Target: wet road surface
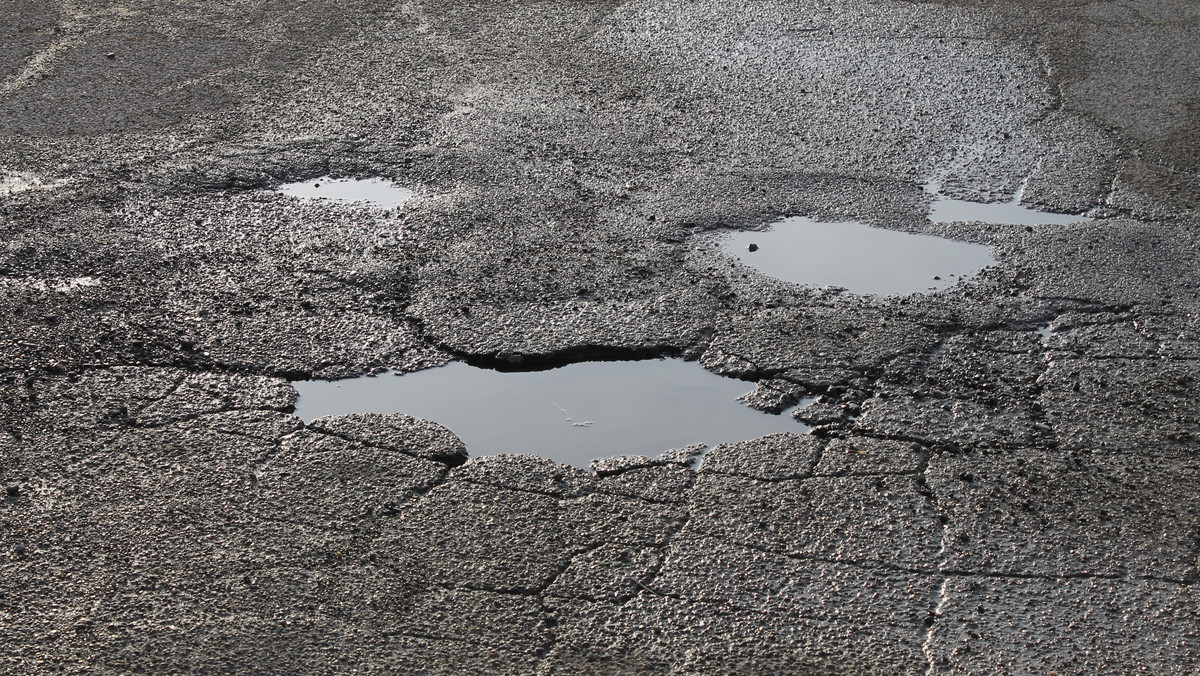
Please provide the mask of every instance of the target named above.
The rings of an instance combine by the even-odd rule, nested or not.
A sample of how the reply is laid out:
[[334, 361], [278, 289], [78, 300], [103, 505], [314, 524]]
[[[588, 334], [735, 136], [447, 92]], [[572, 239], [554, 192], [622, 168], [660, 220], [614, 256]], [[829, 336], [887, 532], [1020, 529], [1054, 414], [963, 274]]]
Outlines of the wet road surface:
[[[763, 2], [341, 3], [13, 2], [0, 4], [0, 646], [0, 673], [953, 674], [1192, 674], [1200, 667], [1197, 573], [1200, 535], [1200, 277], [1199, 11], [1190, 3]], [[812, 434], [782, 434], [714, 447], [693, 470], [688, 453], [585, 470], [529, 455], [477, 457], [447, 427], [402, 414], [333, 416], [305, 425], [290, 381], [431, 368], [453, 361], [509, 370], [651, 356], [681, 358], [744, 384], [756, 408], [815, 398], [802, 417]], [[987, 244], [998, 264], [937, 293], [878, 297], [775, 280], [723, 254], [719, 238], [794, 216]], [[932, 181], [950, 198], [1020, 205], [1091, 221], [1028, 225], [930, 219]], [[412, 190], [413, 198], [387, 206], [294, 198], [273, 189], [327, 178], [381, 178]]]

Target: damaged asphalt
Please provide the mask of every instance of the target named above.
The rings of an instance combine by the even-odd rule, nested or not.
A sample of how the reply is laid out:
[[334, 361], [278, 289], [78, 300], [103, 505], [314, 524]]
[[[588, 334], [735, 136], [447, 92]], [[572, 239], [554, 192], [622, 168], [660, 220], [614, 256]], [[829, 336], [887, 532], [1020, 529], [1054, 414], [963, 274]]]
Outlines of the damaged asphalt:
[[[728, 2], [193, 2], [10, 0], [0, 10], [0, 511], [0, 673], [951, 674], [1191, 674], [1199, 670], [1200, 392], [1200, 12], [1191, 2]], [[400, 414], [296, 419], [290, 380], [427, 368], [455, 359], [506, 369], [675, 355], [757, 387], [751, 403], [767, 410], [813, 395], [812, 435], [779, 435], [713, 448], [695, 472], [683, 452], [654, 462], [611, 463], [592, 473], [527, 455], [474, 457], [448, 429]], [[880, 299], [771, 280], [720, 254], [719, 233], [763, 226], [785, 214], [863, 223], [990, 244], [1001, 264], [948, 291]], [[930, 224], [928, 179], [956, 198], [1005, 201], [1094, 219], [1069, 225]], [[392, 210], [294, 199], [270, 188], [326, 175], [387, 178], [417, 193]]]

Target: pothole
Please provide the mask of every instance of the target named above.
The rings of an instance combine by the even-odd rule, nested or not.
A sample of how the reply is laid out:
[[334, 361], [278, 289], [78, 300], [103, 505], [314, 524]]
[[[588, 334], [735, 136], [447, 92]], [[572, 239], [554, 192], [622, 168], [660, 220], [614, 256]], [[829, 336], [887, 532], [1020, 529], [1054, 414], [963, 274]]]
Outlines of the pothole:
[[390, 373], [337, 381], [294, 381], [300, 395], [295, 413], [307, 423], [318, 417], [352, 413], [403, 413], [443, 424], [463, 440], [472, 456], [529, 452], [565, 464], [586, 468], [592, 459], [628, 455], [656, 456], [665, 451], [700, 444], [715, 444], [741, 441], [781, 432], [803, 433], [810, 429], [788, 414], [774, 415], [751, 409], [736, 400], [753, 385], [710, 373], [696, 363], [673, 359], [614, 362], [582, 362], [550, 370], [527, 372], [501, 372], [458, 363], [397, 376]]
[[[770, 276], [803, 285], [841, 287], [853, 293], [865, 295], [902, 295], [945, 289], [973, 276], [985, 267], [996, 264], [989, 246], [935, 237], [876, 228], [857, 221], [821, 222], [802, 217], [790, 217], [772, 224], [767, 231], [734, 233], [726, 237], [723, 244], [725, 253]], [[1008, 203], [982, 203], [954, 199], [938, 194], [939, 184], [932, 182], [922, 187], [936, 197], [928, 218], [934, 223], [961, 222], [981, 222], [996, 225], [1050, 225], [1089, 221], [1088, 217], [1043, 212], [1021, 206], [1021, 191]]]
[[348, 203], [367, 203], [384, 208], [393, 208], [413, 198], [415, 194], [412, 190], [396, 185], [384, 179], [378, 178], [361, 179], [345, 178], [334, 179], [327, 176], [309, 180], [281, 185], [276, 188], [276, 192], [303, 198], [313, 198]]
[[940, 186], [936, 183], [930, 183], [923, 186], [925, 191], [936, 196], [928, 218], [933, 223], [964, 222], [981, 222], [998, 225], [1051, 225], [1090, 221], [1089, 217], [1044, 212], [1024, 207], [1020, 204], [1023, 188], [1014, 197], [1010, 202], [1000, 203], [983, 203], [949, 198], [939, 193]]
[[903, 295], [947, 288], [996, 263], [989, 246], [877, 228], [856, 221], [820, 222], [802, 217], [790, 217], [775, 223], [766, 231], [733, 233], [724, 240], [723, 251], [769, 276], [804, 285], [841, 287], [853, 293], [867, 295]]

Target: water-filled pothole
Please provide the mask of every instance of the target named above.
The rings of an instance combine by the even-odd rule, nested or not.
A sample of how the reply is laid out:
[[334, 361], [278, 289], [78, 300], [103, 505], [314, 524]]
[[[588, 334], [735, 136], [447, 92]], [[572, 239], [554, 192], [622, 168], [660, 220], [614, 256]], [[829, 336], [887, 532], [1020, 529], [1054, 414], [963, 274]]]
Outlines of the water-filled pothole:
[[939, 184], [931, 183], [924, 186], [926, 191], [936, 196], [928, 218], [933, 223], [945, 223], [958, 221], [971, 222], [982, 222], [999, 225], [1051, 225], [1090, 221], [1089, 217], [1043, 212], [1021, 206], [1020, 201], [1023, 190], [1018, 192], [1010, 202], [998, 203], [984, 203], [953, 199], [939, 194]]
[[284, 184], [277, 187], [276, 191], [285, 194], [305, 198], [317, 198], [340, 202], [363, 202], [390, 209], [405, 202], [415, 196], [413, 191], [396, 185], [384, 179], [377, 178], [365, 179], [340, 178], [335, 179], [326, 176], [306, 181]]
[[770, 276], [804, 285], [843, 287], [851, 293], [873, 295], [900, 295], [947, 288], [995, 263], [989, 246], [877, 228], [857, 222], [820, 222], [802, 217], [790, 217], [774, 223], [768, 231], [734, 233], [725, 240], [723, 247], [726, 253]]
[[[869, 295], [900, 295], [948, 288], [996, 263], [987, 246], [926, 235], [913, 234], [871, 227], [859, 222], [818, 222], [804, 217], [791, 217], [772, 224], [767, 231], [734, 233], [724, 240], [724, 251], [767, 275], [804, 285], [841, 287], [853, 293]], [[1007, 203], [981, 203], [954, 199], [938, 194], [938, 183], [929, 183], [923, 189], [936, 196], [928, 219], [933, 222], [982, 222], [997, 225], [1052, 225], [1092, 220], [1086, 217], [1042, 212], [1020, 206], [1021, 192]]]
[[751, 409], [736, 399], [753, 387], [748, 383], [715, 375], [694, 363], [670, 359], [616, 362], [583, 362], [545, 371], [499, 372], [456, 362], [445, 366], [396, 376], [391, 374], [334, 381], [294, 381], [300, 395], [295, 413], [307, 422], [321, 416], [354, 413], [403, 413], [441, 423], [463, 440], [472, 456], [506, 453], [530, 453], [586, 469], [592, 459], [625, 455], [656, 456], [665, 451], [700, 443], [710, 445], [751, 439], [779, 432], [803, 433], [809, 429], [788, 414], [774, 415]]

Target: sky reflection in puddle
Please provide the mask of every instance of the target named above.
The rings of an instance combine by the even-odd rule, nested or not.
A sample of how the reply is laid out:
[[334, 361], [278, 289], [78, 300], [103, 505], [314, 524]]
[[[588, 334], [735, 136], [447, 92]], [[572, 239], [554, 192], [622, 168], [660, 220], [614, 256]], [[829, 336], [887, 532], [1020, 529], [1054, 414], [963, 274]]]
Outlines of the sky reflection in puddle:
[[857, 222], [819, 222], [803, 217], [791, 217], [775, 223], [766, 231], [732, 233], [722, 244], [726, 253], [770, 276], [803, 285], [842, 287], [853, 293], [871, 295], [900, 295], [946, 288], [996, 262], [991, 255], [989, 246], [871, 227]]
[[944, 223], [959, 221], [972, 222], [982, 222], [1000, 225], [1051, 225], [1090, 221], [1089, 217], [1043, 212], [1020, 206], [1021, 191], [1010, 202], [996, 203], [983, 203], [949, 198], [938, 193], [939, 187], [935, 182], [923, 186], [926, 191], [936, 196], [928, 218], [931, 222]]
[[694, 362], [655, 360], [578, 363], [550, 370], [529, 372], [499, 372], [456, 362], [442, 367], [396, 376], [392, 374], [335, 381], [293, 381], [300, 394], [296, 414], [307, 422], [321, 416], [351, 413], [403, 413], [438, 422], [462, 438], [472, 456], [526, 452], [585, 469], [594, 458], [628, 455], [656, 456], [664, 451], [699, 443], [713, 444], [746, 440], [781, 432], [805, 433], [809, 429], [786, 413], [776, 416], [749, 408], [736, 399], [754, 388], [754, 384], [715, 375]]
[[281, 185], [276, 188], [276, 192], [303, 198], [315, 198], [348, 203], [367, 203], [384, 208], [392, 208], [410, 200], [414, 195], [413, 191], [396, 185], [384, 179], [379, 178], [361, 179], [344, 178], [334, 179], [326, 176], [309, 180]]
[[[723, 241], [723, 252], [770, 276], [803, 285], [841, 287], [852, 293], [878, 296], [901, 295], [945, 289], [973, 276], [985, 267], [996, 264], [988, 246], [927, 235], [914, 234], [873, 227], [856, 221], [820, 222], [802, 217], [790, 217], [774, 223], [765, 231], [744, 231], [730, 234]], [[999, 225], [1048, 225], [1087, 221], [1087, 217], [1039, 212], [1019, 205], [1020, 193], [1010, 202], [988, 204], [948, 198], [937, 193], [938, 185], [932, 182], [923, 188], [936, 196], [928, 220], [939, 223], [957, 221], [980, 222]]]

